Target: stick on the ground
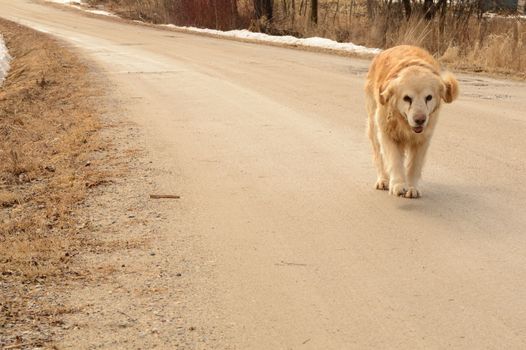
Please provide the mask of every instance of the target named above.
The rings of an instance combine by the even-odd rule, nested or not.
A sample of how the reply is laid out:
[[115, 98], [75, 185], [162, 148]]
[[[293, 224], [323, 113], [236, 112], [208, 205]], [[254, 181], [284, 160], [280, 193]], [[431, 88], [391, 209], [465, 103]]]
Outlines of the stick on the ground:
[[153, 199], [165, 199], [163, 198], [172, 199], [178, 199], [181, 197], [178, 195], [164, 195], [154, 194], [150, 194], [150, 198]]

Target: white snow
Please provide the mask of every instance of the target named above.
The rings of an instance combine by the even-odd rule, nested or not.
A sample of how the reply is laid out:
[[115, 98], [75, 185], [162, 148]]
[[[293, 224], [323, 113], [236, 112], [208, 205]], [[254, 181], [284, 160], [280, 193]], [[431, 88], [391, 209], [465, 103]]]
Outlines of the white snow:
[[[304, 38], [299, 38], [291, 36], [277, 36], [260, 33], [252, 32], [248, 30], [240, 30], [222, 31], [210, 29], [205, 29], [193, 27], [186, 27], [176, 26], [172, 24], [166, 24], [161, 26], [197, 33], [204, 33], [218, 36], [245, 39], [253, 40], [261, 42], [268, 42], [296, 46], [300, 46], [326, 49], [363, 54], [378, 54], [382, 50], [377, 48], [370, 48], [350, 43], [342, 43], [334, 41], [330, 39], [318, 37]], [[70, 5], [80, 10], [95, 14], [116, 17], [116, 15], [107, 11], [102, 10], [98, 10], [77, 6], [82, 4], [82, 0], [46, 0], [48, 1]]]
[[118, 16], [114, 14], [104, 10], [92, 9], [79, 6], [76, 5], [72, 5], [70, 6], [79, 10], [94, 14], [99, 15], [114, 17], [118, 17]]
[[0, 84], [1, 86], [5, 78], [10, 67], [9, 63], [11, 59], [11, 58], [6, 47], [2, 36], [0, 34]]
[[326, 49], [336, 50], [354, 53], [369, 54], [378, 54], [382, 50], [377, 48], [369, 48], [351, 43], [341, 43], [330, 39], [318, 37], [304, 38], [299, 38], [292, 36], [275, 36], [262, 33], [258, 33], [247, 30], [239, 30], [223, 31], [190, 27], [182, 27], [171, 24], [161, 25], [166, 27], [180, 29], [191, 32], [209, 34], [226, 37], [256, 40], [262, 42], [268, 42], [299, 46], [312, 47]]
[[490, 12], [488, 12], [483, 14], [483, 17], [488, 18], [498, 18], [511, 19], [515, 19], [526, 20], [526, 15], [521, 15], [517, 14], [511, 15], [501, 15], [494, 13]]
[[45, 1], [56, 3], [67, 5], [69, 5], [74, 8], [80, 10], [98, 15], [101, 15], [113, 17], [118, 17], [118, 16], [110, 12], [104, 10], [92, 9], [84, 7], [79, 6], [79, 5], [83, 5], [83, 0], [47, 0]]
[[84, 11], [95, 14], [100, 15], [108, 16], [113, 17], [118, 17], [118, 16], [114, 14], [104, 10], [99, 10], [87, 9], [83, 9]]

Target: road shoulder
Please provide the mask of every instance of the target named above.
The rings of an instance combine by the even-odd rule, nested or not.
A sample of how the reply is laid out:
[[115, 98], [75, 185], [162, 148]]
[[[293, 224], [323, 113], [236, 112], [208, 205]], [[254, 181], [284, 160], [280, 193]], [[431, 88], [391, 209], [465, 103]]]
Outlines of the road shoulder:
[[81, 60], [82, 53], [63, 42], [8, 21], [0, 20], [0, 32], [4, 35], [13, 59], [9, 76], [0, 91], [0, 130], [4, 135], [1, 141], [0, 228], [0, 348], [118, 348], [163, 346], [173, 348], [216, 343], [225, 336], [198, 306], [203, 301], [196, 292], [211, 272], [199, 267], [199, 261], [206, 258], [190, 238], [190, 233], [182, 231], [171, 213], [182, 210], [178, 199], [149, 199], [155, 192], [155, 179], [159, 171], [153, 168], [145, 151], [143, 135], [136, 125], [128, 121], [126, 105], [133, 102], [122, 97], [108, 81], [104, 71], [92, 62]]

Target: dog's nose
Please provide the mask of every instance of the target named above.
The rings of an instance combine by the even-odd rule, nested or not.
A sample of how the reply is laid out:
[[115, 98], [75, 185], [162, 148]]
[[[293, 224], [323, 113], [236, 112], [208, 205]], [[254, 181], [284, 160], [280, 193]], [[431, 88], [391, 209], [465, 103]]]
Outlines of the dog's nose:
[[418, 125], [420, 126], [424, 124], [426, 120], [426, 115], [424, 114], [419, 114], [414, 117], [414, 122]]

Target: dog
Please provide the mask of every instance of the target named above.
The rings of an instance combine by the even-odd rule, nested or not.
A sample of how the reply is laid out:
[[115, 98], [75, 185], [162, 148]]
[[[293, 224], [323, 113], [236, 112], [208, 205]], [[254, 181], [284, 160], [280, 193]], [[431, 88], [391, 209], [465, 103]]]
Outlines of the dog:
[[377, 171], [376, 190], [388, 190], [391, 195], [409, 198], [417, 198], [421, 196], [421, 191], [418, 186], [427, 150], [437, 122], [442, 100], [449, 104], [458, 97], [459, 89], [457, 80], [449, 71], [442, 72], [439, 64], [427, 50], [414, 46], [402, 45], [385, 50], [374, 58], [367, 75], [365, 89], [368, 118], [367, 133], [373, 147], [373, 158]]

